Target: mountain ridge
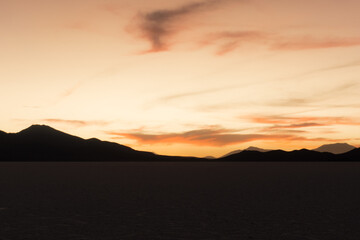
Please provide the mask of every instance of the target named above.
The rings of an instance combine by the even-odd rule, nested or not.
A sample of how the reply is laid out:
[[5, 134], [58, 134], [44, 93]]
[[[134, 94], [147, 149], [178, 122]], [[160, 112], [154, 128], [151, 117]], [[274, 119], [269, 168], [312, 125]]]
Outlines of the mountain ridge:
[[334, 154], [340, 154], [348, 152], [356, 148], [356, 147], [353, 146], [346, 143], [336, 143], [332, 144], [325, 144], [317, 148], [313, 149], [313, 151], [324, 152], [330, 152]]
[[[339, 154], [334, 154], [326, 151], [322, 152], [313, 150], [303, 149], [291, 151], [277, 150], [270, 150], [253, 147], [248, 148], [232, 154], [223, 156], [215, 159], [190, 157], [160, 155], [150, 152], [134, 150], [130, 147], [113, 142], [103, 141], [95, 138], [85, 139], [60, 131], [46, 125], [33, 125], [17, 133], [7, 133], [0, 130], [0, 157], [1, 161], [98, 161], [205, 161], [209, 162], [218, 161], [355, 161], [360, 160], [360, 149], [347, 144], [331, 144], [335, 146], [345, 146], [353, 149], [347, 152]], [[322, 145], [328, 147], [330, 145]]]
[[[327, 152], [335, 154], [340, 154], [348, 152], [354, 149], [356, 149], [357, 148], [353, 146], [346, 143], [336, 143], [332, 144], [324, 144], [318, 147], [319, 148], [312, 149], [309, 151], [323, 152]], [[245, 149], [241, 149], [232, 151], [220, 157], [221, 158], [222, 158], [235, 154], [245, 151], [253, 151], [264, 152], [275, 151], [270, 149], [265, 149], [252, 146], [251, 146]], [[299, 151], [297, 150], [292, 150], [295, 151]]]
[[[95, 138], [85, 139], [62, 132], [46, 125], [33, 125], [17, 133], [6, 133], [0, 136], [0, 158], [10, 161], [152, 161], [156, 160], [161, 161], [167, 160], [169, 156], [156, 155], [156, 154], [149, 152], [135, 150], [127, 146], [112, 142], [104, 141]], [[193, 160], [197, 158], [180, 157], [174, 156], [173, 160]]]

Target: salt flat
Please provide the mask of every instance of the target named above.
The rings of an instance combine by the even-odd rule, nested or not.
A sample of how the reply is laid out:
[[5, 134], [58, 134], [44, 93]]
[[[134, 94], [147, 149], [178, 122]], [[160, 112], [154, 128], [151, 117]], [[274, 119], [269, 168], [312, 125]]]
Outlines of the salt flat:
[[118, 163], [68, 163], [2, 162], [0, 166], [0, 239], [22, 240], [27, 239], [45, 240], [70, 239], [97, 239], [101, 240], [134, 239], [260, 239], [319, 240], [360, 239], [359, 225], [360, 221], [360, 193], [359, 189], [360, 177], [360, 163], [318, 163], [280, 163], [276, 162], [262, 163], [205, 163], [169, 163], [132, 163], [128, 162]]

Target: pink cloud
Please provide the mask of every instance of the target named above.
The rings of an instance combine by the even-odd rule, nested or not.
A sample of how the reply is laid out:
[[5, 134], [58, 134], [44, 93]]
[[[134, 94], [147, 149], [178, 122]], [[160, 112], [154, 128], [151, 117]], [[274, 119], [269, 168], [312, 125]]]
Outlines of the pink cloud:
[[334, 140], [323, 138], [308, 138], [291, 134], [241, 134], [234, 130], [219, 128], [205, 128], [191, 131], [176, 133], [171, 133], [151, 134], [144, 132], [106, 132], [114, 138], [125, 138], [135, 140], [141, 144], [188, 144], [200, 146], [209, 146], [218, 147], [254, 141], [260, 140], [267, 141], [275, 140], [280, 141], [284, 140], [289, 141], [332, 141]]

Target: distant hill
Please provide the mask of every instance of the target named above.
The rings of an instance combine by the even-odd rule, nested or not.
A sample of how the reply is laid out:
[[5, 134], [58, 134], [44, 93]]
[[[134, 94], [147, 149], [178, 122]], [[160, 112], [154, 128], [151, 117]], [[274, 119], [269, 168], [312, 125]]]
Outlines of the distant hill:
[[[33, 125], [17, 133], [6, 133], [0, 130], [0, 160], [3, 161], [206, 161], [210, 162], [219, 161], [314, 161], [360, 161], [360, 149], [356, 148], [341, 154], [332, 154], [328, 149], [335, 149], [334, 146], [324, 146], [315, 151], [304, 149], [287, 152], [282, 150], [269, 150], [252, 147], [215, 159], [210, 157], [204, 158], [187, 157], [158, 155], [150, 152], [138, 151], [126, 146], [111, 142], [103, 141], [93, 138], [89, 139], [85, 139], [62, 132], [45, 125]], [[336, 147], [341, 146], [342, 150], [349, 146], [341, 145], [335, 145]], [[327, 151], [322, 152], [318, 150], [326, 149]]]
[[360, 161], [360, 149], [358, 148], [342, 154], [335, 154], [327, 152], [320, 152], [304, 149], [292, 151], [274, 150], [266, 152], [252, 151], [244, 151], [224, 157], [217, 159], [220, 161], [270, 161], [268, 162], [275, 161], [283, 161], [294, 162], [298, 161], [302, 162], [311, 161]]
[[298, 150], [288, 152], [281, 150], [274, 150], [265, 152], [253, 151], [242, 151], [236, 154], [230, 155], [226, 157], [220, 159], [220, 160], [233, 161], [244, 161], [247, 159], [251, 159], [251, 161], [329, 161], [333, 160], [333, 154], [329, 153], [321, 153], [309, 150], [304, 149]]
[[338, 161], [339, 160], [349, 160], [360, 161], [360, 148], [356, 148], [348, 152], [338, 155], [339, 157]]
[[138, 151], [126, 146], [111, 142], [103, 141], [94, 138], [86, 140], [57, 130], [45, 125], [33, 125], [17, 133], [8, 133], [0, 132], [0, 156], [2, 160], [11, 161], [156, 161], [160, 161], [169, 160], [170, 157], [172, 161], [185, 160], [194, 160], [197, 158], [179, 157], [173, 157], [158, 155], [150, 152]]
[[252, 151], [265, 152], [272, 151], [268, 149], [264, 149], [256, 147], [251, 146], [243, 150], [248, 151]]
[[251, 146], [247, 148], [242, 150], [238, 149], [240, 150], [235, 150], [230, 152], [226, 154], [221, 157], [222, 158], [235, 154], [239, 153], [243, 151], [251, 151], [266, 152], [271, 151], [271, 150], [259, 148], [257, 147]]
[[313, 151], [322, 152], [329, 152], [335, 154], [339, 154], [348, 152], [354, 149], [355, 149], [355, 147], [350, 145], [346, 143], [337, 143], [333, 144], [329, 144], [323, 145], [315, 149], [313, 149]]

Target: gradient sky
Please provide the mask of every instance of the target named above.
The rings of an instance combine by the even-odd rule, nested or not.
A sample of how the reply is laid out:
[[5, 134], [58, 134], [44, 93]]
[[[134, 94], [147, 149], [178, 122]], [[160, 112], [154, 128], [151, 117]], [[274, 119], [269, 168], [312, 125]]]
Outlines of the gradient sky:
[[63, 131], [86, 138], [95, 137], [120, 143], [138, 149], [173, 155], [220, 156], [230, 151], [251, 146], [275, 149], [315, 148], [322, 144], [338, 142], [347, 142], [356, 146], [360, 146], [360, 0], [305, 0], [301, 1], [235, 0], [173, 1], [155, 0], [111, 0], [0, 0], [0, 87], [0, 129], [7, 132], [16, 132], [34, 124], [46, 124]]

